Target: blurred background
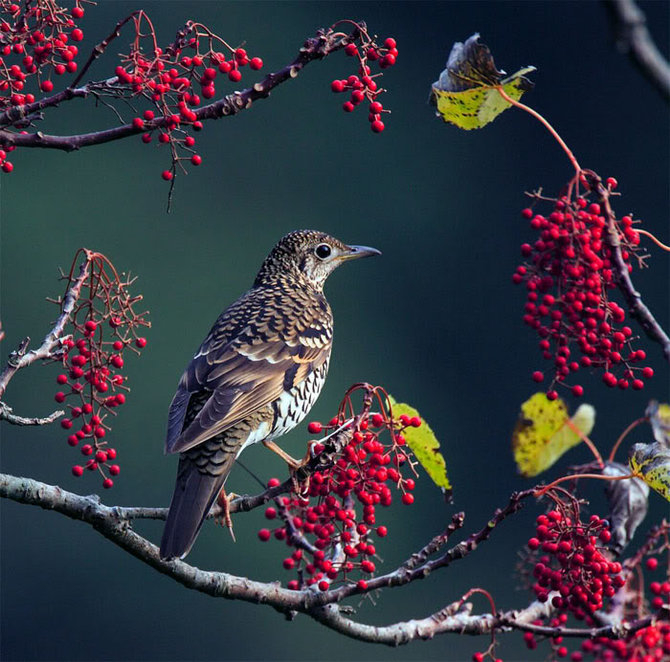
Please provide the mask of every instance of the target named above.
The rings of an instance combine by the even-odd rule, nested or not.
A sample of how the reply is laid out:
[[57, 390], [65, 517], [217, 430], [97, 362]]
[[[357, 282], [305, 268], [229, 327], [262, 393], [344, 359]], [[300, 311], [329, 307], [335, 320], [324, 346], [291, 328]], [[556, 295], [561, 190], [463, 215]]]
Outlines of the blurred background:
[[[134, 290], [143, 294], [153, 324], [143, 356], [125, 361], [131, 392], [110, 434], [122, 470], [114, 489], [101, 495], [107, 504], [167, 506], [178, 460], [162, 455], [166, 413], [179, 376], [219, 312], [249, 287], [262, 260], [279, 237], [295, 228], [316, 227], [348, 242], [378, 246], [384, 257], [347, 266], [332, 277], [326, 289], [337, 323], [329, 380], [308, 421], [331, 418], [346, 388], [357, 380], [380, 384], [421, 411], [441, 440], [456, 498], [448, 507], [426, 476], [419, 479], [413, 508], [397, 505], [381, 514], [391, 533], [377, 548], [388, 571], [446, 526], [455, 510], [466, 510], [465, 534], [479, 529], [512, 492], [533, 484], [516, 475], [509, 442], [520, 404], [535, 391], [531, 371], [544, 368], [535, 337], [522, 323], [524, 292], [509, 280], [520, 259], [519, 245], [533, 238], [519, 212], [526, 204], [524, 193], [540, 187], [555, 195], [572, 174], [569, 162], [543, 127], [523, 113], [511, 110], [481, 131], [463, 132], [437, 119], [426, 100], [453, 44], [478, 31], [501, 67], [510, 73], [532, 63], [536, 88], [523, 99], [551, 120], [583, 165], [619, 180], [618, 213], [631, 212], [664, 241], [669, 241], [668, 105], [615, 46], [603, 4], [595, 2], [142, 2], [114, 1], [87, 8], [81, 49], [91, 48], [138, 5], [147, 10], [164, 45], [187, 19], [196, 19], [266, 62], [262, 73], [245, 71], [245, 86], [292, 61], [305, 38], [341, 18], [364, 19], [373, 33], [398, 39], [399, 63], [384, 74], [384, 106], [393, 110], [381, 135], [371, 133], [365, 110], [344, 114], [329, 81], [355, 73], [351, 59], [340, 53], [314, 64], [238, 117], [207, 123], [197, 140], [203, 164], [177, 179], [171, 214], [166, 212], [168, 186], [159, 175], [170, 163], [166, 150], [135, 138], [70, 153], [24, 149], [13, 153], [14, 173], [1, 177], [3, 359], [27, 335], [39, 342], [56, 313], [45, 297], [62, 293], [57, 268], [68, 268], [78, 246], [104, 252], [118, 268], [139, 275]], [[394, 650], [346, 640], [300, 615], [291, 623], [269, 608], [210, 598], [180, 586], [116, 548], [89, 527], [37, 508], [2, 502], [0, 655], [6, 660], [466, 660], [488, 640], [447, 635]], [[356, 619], [377, 624], [427, 616], [478, 585], [492, 592], [499, 610], [525, 606], [530, 595], [516, 589], [515, 564], [541, 506], [530, 504], [473, 555], [428, 579], [357, 604]], [[225, 530], [208, 523], [187, 560], [195, 566], [284, 583], [293, 576], [280, 566], [286, 548], [280, 542], [259, 543], [255, 532], [266, 524], [261, 511], [235, 517], [236, 545]], [[82, 459], [58, 426], [32, 430], [2, 424], [0, 469], [87, 494], [102, 491], [98, 477], [72, 478], [69, 467]], [[658, 345], [640, 340], [657, 375], [642, 393], [607, 390], [597, 376], [583, 375], [584, 399], [598, 409], [593, 441], [605, 452], [651, 398], [669, 398], [669, 373]], [[11, 383], [5, 399], [21, 415], [45, 415], [55, 408], [57, 365], [22, 370]], [[634, 273], [635, 283], [665, 329], [669, 327], [669, 257], [650, 244], [650, 269]], [[88, 101], [73, 101], [50, 115], [42, 130], [58, 135], [114, 126], [113, 113]], [[653, 36], [667, 57], [669, 3], [642, 1]], [[263, 479], [286, 474], [281, 460], [261, 448], [250, 448], [242, 460]], [[547, 649], [528, 652], [518, 634], [499, 637], [504, 660], [544, 659]], [[110, 77], [131, 36], [126, 32], [91, 70], [91, 78]], [[301, 456], [307, 438], [306, 423], [281, 441], [290, 454]], [[256, 493], [257, 485], [238, 467], [227, 483], [237, 493]], [[578, 446], [550, 474], [590, 458], [586, 449]], [[161, 522], [137, 522], [136, 529], [153, 541], [160, 540]], [[667, 504], [652, 493], [649, 525], [667, 512]], [[601, 485], [590, 491], [593, 511], [606, 515]], [[629, 441], [650, 441], [649, 429], [640, 427]]]

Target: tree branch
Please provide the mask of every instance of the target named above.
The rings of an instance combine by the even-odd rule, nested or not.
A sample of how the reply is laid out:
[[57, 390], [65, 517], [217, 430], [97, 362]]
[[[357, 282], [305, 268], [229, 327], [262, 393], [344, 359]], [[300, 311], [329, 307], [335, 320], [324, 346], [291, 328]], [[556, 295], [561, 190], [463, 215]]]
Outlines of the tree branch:
[[[452, 633], [480, 635], [495, 631], [524, 630], [554, 636], [590, 637], [595, 636], [619, 637], [646, 626], [652, 621], [650, 617], [630, 624], [614, 623], [601, 628], [575, 629], [547, 628], [531, 624], [537, 619], [548, 616], [553, 609], [550, 603], [534, 602], [524, 609], [497, 614], [472, 615], [472, 605], [459, 600], [422, 619], [414, 619], [385, 626], [374, 626], [356, 622], [343, 615], [346, 609], [335, 604], [348, 595], [365, 593], [351, 586], [324, 592], [311, 589], [296, 591], [283, 588], [277, 582], [264, 583], [226, 573], [201, 570], [178, 559], [165, 561], [160, 558], [158, 547], [132, 530], [127, 520], [136, 517], [164, 519], [167, 511], [163, 508], [131, 508], [111, 507], [101, 504], [98, 495], [82, 496], [27, 478], [0, 474], [0, 497], [58, 512], [70, 518], [87, 523], [109, 540], [151, 567], [189, 588], [212, 596], [268, 605], [285, 614], [303, 613], [331, 629], [361, 641], [397, 646], [418, 639], [430, 639], [439, 634]], [[400, 585], [387, 579], [394, 574], [410, 571], [415, 579], [429, 574], [422, 571], [430, 565], [422, 557], [439, 549], [462, 524], [462, 514], [458, 513], [444, 533], [437, 536], [391, 575], [370, 580], [368, 588]], [[513, 494], [506, 508], [497, 510], [492, 519], [483, 529], [444, 554], [433, 567], [443, 567], [445, 557], [451, 560], [463, 557], [489, 536], [496, 524], [520, 509], [522, 499], [530, 495], [529, 491]]]
[[0, 398], [2, 398], [9, 382], [17, 371], [28, 366], [38, 360], [52, 358], [54, 350], [60, 346], [60, 338], [78, 299], [83, 284], [88, 274], [89, 266], [88, 258], [81, 266], [78, 275], [66, 293], [62, 303], [61, 313], [52, 328], [46, 336], [38, 349], [27, 351], [30, 338], [23, 339], [17, 350], [11, 353], [6, 366], [0, 375]]
[[670, 338], [655, 318], [643, 301], [640, 293], [635, 289], [629, 273], [628, 267], [623, 258], [619, 236], [615, 222], [616, 216], [610, 205], [610, 194], [596, 174], [588, 171], [584, 171], [591, 189], [595, 191], [599, 197], [599, 202], [604, 210], [607, 217], [607, 225], [606, 232], [603, 238], [611, 250], [614, 270], [616, 274], [616, 282], [630, 310], [631, 315], [636, 319], [648, 337], [661, 345], [666, 360], [670, 363]]
[[670, 100], [670, 66], [656, 46], [647, 28], [645, 15], [633, 0], [605, 0], [605, 5], [609, 12], [613, 26], [618, 47], [622, 51], [627, 53], [640, 70], [651, 82], [666, 100]]
[[[341, 34], [319, 29], [316, 37], [308, 39], [292, 62], [276, 72], [268, 74], [264, 79], [251, 87], [228, 95], [194, 111], [198, 121], [232, 116], [250, 107], [255, 101], [268, 97], [273, 89], [288, 80], [297, 77], [301, 70], [312, 61], [319, 60], [342, 48], [356, 37], [360, 29], [356, 28], [351, 34], [342, 38]], [[71, 151], [116, 140], [146, 132], [169, 124], [170, 117], [161, 117], [145, 122], [142, 128], [135, 127], [132, 123], [99, 131], [68, 136], [49, 135], [41, 132], [27, 133], [14, 133], [5, 129], [0, 129], [0, 145], [21, 147], [57, 149]], [[108, 89], [119, 80], [116, 76], [105, 81], [93, 82], [76, 89], [69, 88], [53, 96], [7, 110], [0, 117], [0, 125], [6, 125], [28, 117], [48, 106], [53, 106], [76, 97], [85, 97], [93, 91]]]

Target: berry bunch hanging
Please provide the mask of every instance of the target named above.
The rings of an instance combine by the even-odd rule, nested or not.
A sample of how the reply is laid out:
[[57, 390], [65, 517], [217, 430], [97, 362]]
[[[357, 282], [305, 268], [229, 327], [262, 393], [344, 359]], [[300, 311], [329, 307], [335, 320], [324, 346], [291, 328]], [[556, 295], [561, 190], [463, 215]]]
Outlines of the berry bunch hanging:
[[[132, 296], [128, 290], [135, 279], [118, 274], [111, 262], [101, 254], [81, 248], [75, 256], [69, 275], [65, 277], [69, 288], [73, 281], [75, 266], [82, 255], [86, 259], [83, 268], [88, 270], [78, 301], [70, 317], [71, 334], [62, 341], [62, 364], [65, 370], [56, 376], [58, 390], [55, 395], [56, 402], [67, 406], [67, 414], [59, 423], [67, 433], [67, 445], [78, 448], [86, 461], [72, 466], [72, 474], [80, 478], [86, 469], [102, 476], [104, 489], [113, 487], [113, 477], [120, 473], [119, 465], [115, 463], [117, 452], [109, 443], [111, 420], [117, 408], [125, 404], [129, 390], [123, 377], [124, 357], [129, 352], [139, 354], [148, 342], [142, 334], [143, 329], [150, 326], [146, 312], [139, 312], [134, 308], [142, 299], [140, 295]], [[60, 299], [56, 302], [62, 307], [66, 299]]]
[[[514, 284], [525, 284], [527, 292], [523, 321], [540, 336], [539, 347], [544, 358], [551, 362], [547, 396], [554, 399], [558, 396], [556, 386], [568, 387], [576, 397], [584, 393], [583, 385], [575, 381], [576, 373], [583, 369], [601, 371], [603, 383], [610, 387], [641, 389], [654, 373], [653, 368], [641, 364], [646, 358], [645, 350], [634, 347], [638, 337], [626, 322], [626, 310], [610, 297], [619, 277], [614, 263], [611, 233], [616, 237], [622, 258], [629, 272], [633, 269], [632, 258], [642, 267], [645, 257], [639, 249], [640, 237], [634, 226], [637, 222], [629, 214], [619, 218], [609, 218], [599, 203], [588, 202], [588, 194], [574, 197], [567, 195], [553, 201], [536, 193], [531, 197], [539, 204], [551, 203], [553, 210], [545, 215], [531, 208], [523, 209], [522, 215], [540, 236], [531, 244], [525, 243], [520, 247], [525, 262], [518, 267], [512, 277]], [[545, 371], [536, 370], [531, 377], [535, 382], [545, 381]], [[607, 182], [610, 192], [617, 184], [611, 177]]]
[[358, 69], [356, 74], [352, 74], [346, 78], [332, 80], [331, 89], [334, 93], [348, 92], [350, 98], [342, 104], [343, 110], [348, 113], [352, 112], [364, 102], [368, 102], [368, 118], [371, 129], [374, 133], [380, 133], [386, 128], [381, 118], [383, 113], [391, 112], [384, 108], [378, 97], [386, 90], [378, 86], [378, 79], [382, 72], [373, 75], [372, 68], [376, 63], [382, 70], [395, 65], [398, 55], [397, 43], [394, 38], [388, 37], [383, 41], [382, 45], [378, 45], [363, 27], [357, 24], [359, 29], [360, 43], [348, 42], [344, 49], [346, 55], [356, 59], [358, 63]]

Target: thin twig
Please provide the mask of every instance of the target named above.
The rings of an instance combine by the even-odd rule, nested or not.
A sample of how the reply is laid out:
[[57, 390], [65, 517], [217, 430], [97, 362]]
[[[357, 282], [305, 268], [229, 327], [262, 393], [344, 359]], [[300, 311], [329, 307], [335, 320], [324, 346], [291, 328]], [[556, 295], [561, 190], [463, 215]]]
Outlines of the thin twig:
[[14, 414], [11, 407], [0, 401], [0, 420], [5, 420], [12, 424], [22, 426], [40, 426], [52, 423], [66, 413], [62, 410], [57, 410], [46, 417], [25, 417]]
[[670, 65], [656, 46], [647, 28], [646, 19], [644, 14], [633, 0], [605, 0], [605, 4], [610, 13], [618, 46], [620, 50], [627, 53], [643, 74], [647, 77], [666, 100], [670, 100]]

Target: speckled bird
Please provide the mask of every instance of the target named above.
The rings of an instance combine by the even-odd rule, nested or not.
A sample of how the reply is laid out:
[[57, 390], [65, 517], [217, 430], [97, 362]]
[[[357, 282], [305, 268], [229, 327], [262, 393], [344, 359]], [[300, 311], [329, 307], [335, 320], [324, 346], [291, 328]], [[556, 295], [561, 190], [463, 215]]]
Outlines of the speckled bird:
[[238, 455], [250, 444], [262, 442], [295, 468], [298, 463], [280, 449], [273, 441], [298, 425], [312, 408], [325, 382], [330, 359], [333, 333], [333, 315], [322, 290], [326, 279], [339, 265], [350, 260], [380, 254], [378, 250], [364, 246], [347, 245], [326, 233], [300, 229], [284, 236], [274, 247], [263, 263], [252, 287], [221, 314], [182, 375], [170, 407], [165, 453], [180, 453], [176, 483], [161, 543], [160, 554], [163, 559], [182, 558], [189, 552]]

